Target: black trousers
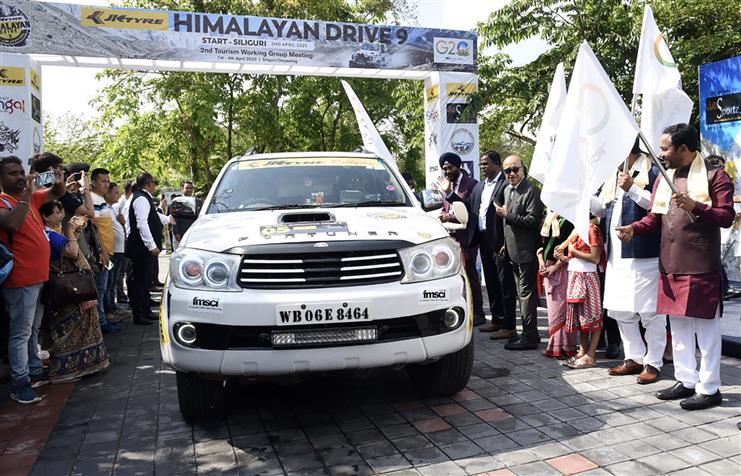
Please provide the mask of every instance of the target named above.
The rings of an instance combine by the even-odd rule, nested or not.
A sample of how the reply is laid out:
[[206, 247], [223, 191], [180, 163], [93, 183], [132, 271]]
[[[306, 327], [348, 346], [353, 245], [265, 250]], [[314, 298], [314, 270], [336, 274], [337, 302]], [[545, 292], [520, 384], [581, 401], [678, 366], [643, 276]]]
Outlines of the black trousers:
[[490, 308], [493, 324], [499, 324], [503, 329], [514, 330], [516, 326], [515, 310], [516, 292], [511, 264], [505, 259], [500, 258], [498, 251], [493, 249], [480, 233], [477, 237], [480, 244], [480, 248], [483, 271], [485, 277]]
[[522, 325], [522, 338], [530, 342], [540, 342], [537, 326], [537, 313], [538, 301], [537, 284], [538, 262], [534, 261], [526, 263], [512, 263], [513, 275], [516, 282], [520, 306]]
[[149, 290], [152, 282], [153, 261], [157, 259], [149, 254], [137, 254], [130, 256], [132, 266], [132, 270], [129, 282], [129, 301], [134, 319], [145, 319], [151, 312], [149, 304], [150, 298], [150, 294]]

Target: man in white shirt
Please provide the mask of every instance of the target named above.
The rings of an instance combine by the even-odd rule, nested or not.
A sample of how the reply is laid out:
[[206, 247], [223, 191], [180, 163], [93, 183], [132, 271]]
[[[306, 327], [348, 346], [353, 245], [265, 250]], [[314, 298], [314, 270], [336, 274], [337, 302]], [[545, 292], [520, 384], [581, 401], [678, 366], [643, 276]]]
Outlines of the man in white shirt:
[[112, 224], [114, 235], [114, 251], [110, 258], [113, 266], [109, 271], [108, 280], [105, 297], [105, 307], [109, 317], [113, 315], [113, 322], [122, 320], [127, 316], [126, 312], [117, 308], [116, 301], [116, 294], [118, 278], [122, 273], [125, 244], [125, 232], [123, 224], [126, 222], [118, 211], [120, 194], [118, 184], [111, 182], [105, 198], [112, 212], [113, 217]]
[[115, 240], [113, 229], [113, 223], [116, 219], [116, 215], [106, 201], [105, 196], [108, 192], [110, 181], [109, 170], [102, 168], [97, 168], [91, 171], [91, 180], [92, 196], [95, 216], [93, 220], [97, 228], [100, 239], [102, 265], [101, 270], [95, 273], [95, 278], [98, 295], [98, 309], [100, 322], [102, 326], [108, 322], [107, 316], [113, 310], [106, 306], [105, 300], [110, 266], [110, 258], [114, 254]]

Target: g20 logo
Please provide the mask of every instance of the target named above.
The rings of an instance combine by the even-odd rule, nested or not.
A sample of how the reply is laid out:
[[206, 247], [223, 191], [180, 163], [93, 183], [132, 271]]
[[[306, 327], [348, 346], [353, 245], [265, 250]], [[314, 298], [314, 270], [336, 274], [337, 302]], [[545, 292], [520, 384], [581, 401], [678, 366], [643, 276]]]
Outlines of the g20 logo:
[[455, 40], [448, 39], [444, 40], [438, 40], [435, 45], [436, 53], [454, 55], [466, 57], [471, 55], [471, 49], [468, 41], [463, 40], [456, 42]]

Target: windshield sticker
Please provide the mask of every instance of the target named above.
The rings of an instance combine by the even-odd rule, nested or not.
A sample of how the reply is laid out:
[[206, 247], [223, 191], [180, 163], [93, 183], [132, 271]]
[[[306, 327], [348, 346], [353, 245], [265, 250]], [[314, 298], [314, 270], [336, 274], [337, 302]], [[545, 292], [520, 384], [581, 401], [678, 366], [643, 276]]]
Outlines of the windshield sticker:
[[384, 188], [388, 191], [392, 192], [396, 190], [396, 187], [393, 185], [388, 185]]
[[300, 224], [292, 225], [260, 226], [260, 234], [265, 238], [269, 238], [273, 236], [284, 236], [288, 238], [298, 235], [306, 235], [313, 236], [320, 233], [325, 234], [329, 236], [333, 236], [338, 233], [350, 233], [346, 222], [339, 222], [335, 223]]
[[389, 220], [396, 219], [405, 219], [409, 217], [398, 213], [382, 212], [375, 212], [373, 213], [368, 213], [368, 217], [378, 219], [385, 219]]
[[237, 169], [242, 170], [272, 168], [279, 168], [297, 166], [311, 167], [320, 166], [362, 167], [377, 170], [383, 170], [385, 167], [379, 159], [367, 158], [320, 157], [312, 157], [310, 158], [296, 158], [253, 160], [246, 160], [238, 162]]

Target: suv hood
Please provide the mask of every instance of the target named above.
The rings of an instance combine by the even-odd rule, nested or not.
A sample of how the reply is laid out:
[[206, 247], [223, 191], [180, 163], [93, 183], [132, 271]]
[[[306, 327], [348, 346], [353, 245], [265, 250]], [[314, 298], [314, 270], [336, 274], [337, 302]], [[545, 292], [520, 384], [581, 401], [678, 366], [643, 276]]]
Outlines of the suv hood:
[[[436, 218], [415, 207], [361, 207], [357, 208], [312, 208], [308, 209], [251, 211], [203, 215], [191, 226], [181, 242], [183, 246], [209, 251], [220, 252], [239, 246], [323, 241], [372, 240], [402, 240], [417, 244], [448, 236], [447, 232]], [[328, 213], [335, 219], [330, 221], [306, 221], [286, 222], [285, 218], [294, 215], [311, 215]]]

